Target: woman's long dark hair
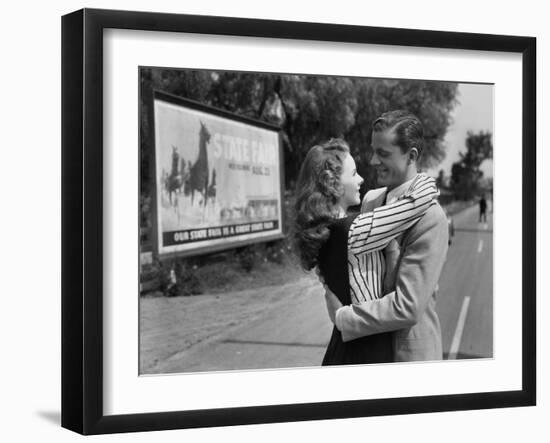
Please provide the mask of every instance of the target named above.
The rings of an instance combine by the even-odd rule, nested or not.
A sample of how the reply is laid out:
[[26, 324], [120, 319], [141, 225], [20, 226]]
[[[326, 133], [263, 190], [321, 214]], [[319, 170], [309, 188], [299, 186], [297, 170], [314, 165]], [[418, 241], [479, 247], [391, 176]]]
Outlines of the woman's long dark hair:
[[310, 270], [317, 265], [319, 250], [329, 236], [328, 226], [338, 215], [338, 202], [343, 193], [340, 180], [344, 158], [349, 152], [349, 147], [346, 142], [340, 139], [332, 139], [327, 142], [313, 147], [308, 151], [300, 170], [296, 185], [294, 227], [292, 236], [295, 250], [300, 260], [301, 266], [306, 270]]

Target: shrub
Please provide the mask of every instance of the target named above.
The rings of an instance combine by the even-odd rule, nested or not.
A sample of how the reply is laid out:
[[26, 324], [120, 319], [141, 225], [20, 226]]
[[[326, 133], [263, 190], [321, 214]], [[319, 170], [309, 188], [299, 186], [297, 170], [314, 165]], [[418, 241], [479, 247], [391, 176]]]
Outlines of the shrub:
[[140, 280], [144, 283], [149, 282], [146, 286], [149, 291], [159, 290], [165, 296], [170, 297], [182, 295], [186, 296], [191, 295], [201, 294], [203, 290], [200, 280], [197, 276], [197, 266], [187, 259], [169, 259], [171, 260], [159, 261], [154, 263], [144, 276], [143, 272]]
[[290, 243], [285, 239], [268, 242], [265, 246], [265, 258], [269, 261], [280, 265], [284, 264], [292, 250]]
[[256, 263], [261, 256], [256, 245], [251, 245], [235, 249], [235, 255], [237, 260], [241, 268], [248, 273], [253, 269]]

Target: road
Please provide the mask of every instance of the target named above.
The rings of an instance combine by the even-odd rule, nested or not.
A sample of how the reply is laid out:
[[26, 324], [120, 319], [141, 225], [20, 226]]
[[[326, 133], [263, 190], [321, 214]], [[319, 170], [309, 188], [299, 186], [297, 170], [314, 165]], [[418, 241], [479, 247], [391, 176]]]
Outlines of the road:
[[[333, 327], [327, 318], [321, 286], [313, 278], [306, 282], [302, 281], [293, 292], [292, 286], [287, 285], [275, 304], [271, 304], [251, 320], [229, 327], [209, 340], [205, 340], [184, 350], [172, 352], [168, 357], [159, 361], [150, 372], [159, 373], [213, 371], [218, 370], [303, 367], [319, 365]], [[488, 217], [488, 223], [480, 224], [477, 219], [477, 207], [472, 207], [455, 215], [455, 234], [439, 284], [437, 308], [441, 323], [444, 355], [445, 359], [491, 357], [493, 344], [492, 255], [492, 213]]]
[[440, 279], [437, 309], [442, 326], [444, 358], [467, 358], [492, 357], [493, 353], [493, 226], [492, 213], [488, 213], [487, 223], [478, 223], [478, 207], [471, 207], [454, 216], [455, 226], [455, 236], [449, 250], [446, 262]]

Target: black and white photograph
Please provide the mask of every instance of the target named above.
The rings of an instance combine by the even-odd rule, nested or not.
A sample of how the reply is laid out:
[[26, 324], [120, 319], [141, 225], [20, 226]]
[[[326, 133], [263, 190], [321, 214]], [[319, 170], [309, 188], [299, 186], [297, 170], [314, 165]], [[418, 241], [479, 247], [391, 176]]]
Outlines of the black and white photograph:
[[490, 359], [494, 358], [493, 295], [493, 198], [494, 84], [451, 81], [196, 69], [181, 67], [139, 66], [139, 295], [139, 376], [191, 373], [379, 364]]

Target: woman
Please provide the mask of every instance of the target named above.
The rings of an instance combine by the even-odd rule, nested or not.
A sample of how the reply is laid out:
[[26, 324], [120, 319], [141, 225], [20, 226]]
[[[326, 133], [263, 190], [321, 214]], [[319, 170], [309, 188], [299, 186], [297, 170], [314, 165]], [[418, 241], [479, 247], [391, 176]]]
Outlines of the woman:
[[[347, 215], [348, 208], [360, 204], [359, 190], [363, 180], [358, 174], [347, 144], [342, 139], [334, 139], [311, 148], [302, 165], [298, 178], [296, 188], [294, 243], [303, 268], [309, 270], [317, 266], [325, 283], [344, 306], [369, 298], [383, 297], [383, 284], [386, 267], [383, 249], [389, 242], [418, 221], [434, 201], [438, 194], [434, 180], [428, 176], [420, 174], [404, 197], [396, 202], [367, 213]], [[322, 365], [392, 362], [393, 358], [391, 333], [377, 334], [343, 343], [339, 330], [334, 328]]]

